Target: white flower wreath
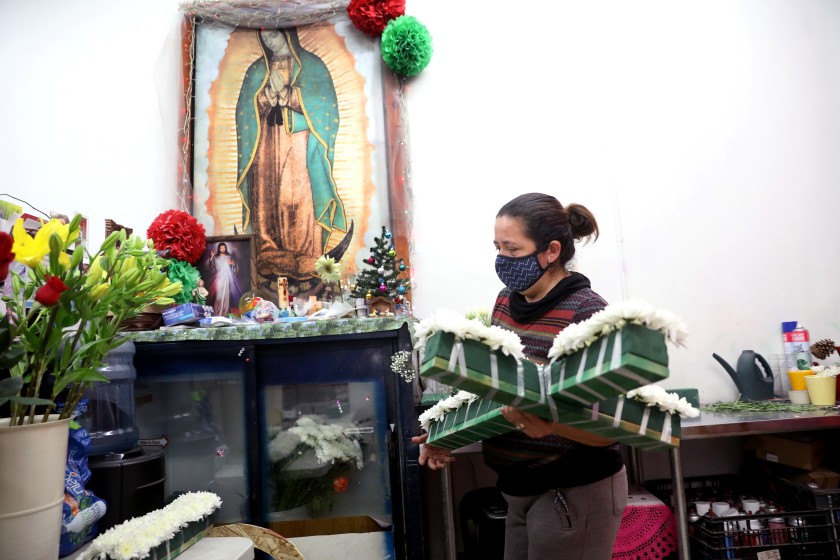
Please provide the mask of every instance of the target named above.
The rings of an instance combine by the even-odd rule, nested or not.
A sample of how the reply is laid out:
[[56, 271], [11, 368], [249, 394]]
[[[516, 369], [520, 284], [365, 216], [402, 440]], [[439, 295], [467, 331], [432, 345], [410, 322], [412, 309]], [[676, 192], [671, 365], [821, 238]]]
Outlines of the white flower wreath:
[[487, 345], [493, 350], [498, 350], [517, 359], [524, 359], [524, 346], [519, 337], [513, 332], [497, 326], [487, 326], [479, 319], [468, 319], [464, 315], [446, 310], [441, 310], [434, 315], [420, 321], [415, 328], [416, 343], [415, 348], [419, 349], [424, 348], [427, 340], [434, 333], [440, 331], [453, 334], [460, 339], [471, 339], [479, 341]]
[[592, 344], [597, 339], [623, 327], [628, 324], [638, 324], [663, 333], [668, 341], [678, 346], [683, 346], [687, 333], [686, 326], [678, 316], [670, 311], [656, 308], [649, 304], [636, 300], [629, 300], [624, 302], [608, 306], [581, 323], [571, 324], [556, 336], [548, 355], [549, 359], [556, 359], [574, 352]]
[[216, 494], [209, 492], [189, 492], [180, 496], [163, 508], [125, 522], [111, 528], [95, 539], [84, 553], [79, 556], [79, 560], [109, 559], [114, 560], [127, 560], [148, 557], [151, 550], [174, 537], [180, 530], [192, 522], [198, 521], [208, 516], [222, 504], [221, 499]]

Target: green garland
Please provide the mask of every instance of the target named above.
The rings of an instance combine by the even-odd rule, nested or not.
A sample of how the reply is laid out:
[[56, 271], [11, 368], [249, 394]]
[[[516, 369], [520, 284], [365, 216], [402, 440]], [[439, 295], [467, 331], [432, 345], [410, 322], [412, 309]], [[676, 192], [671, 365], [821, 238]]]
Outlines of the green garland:
[[730, 413], [773, 412], [787, 412], [794, 413], [821, 410], [825, 408], [817, 405], [800, 405], [787, 402], [763, 401], [745, 401], [738, 400], [731, 402], [719, 402], [701, 407], [701, 411], [713, 413]]
[[387, 23], [381, 38], [381, 48], [383, 60], [390, 69], [400, 76], [409, 77], [417, 74], [429, 64], [432, 52], [432, 40], [427, 28], [413, 16], [401, 16]]

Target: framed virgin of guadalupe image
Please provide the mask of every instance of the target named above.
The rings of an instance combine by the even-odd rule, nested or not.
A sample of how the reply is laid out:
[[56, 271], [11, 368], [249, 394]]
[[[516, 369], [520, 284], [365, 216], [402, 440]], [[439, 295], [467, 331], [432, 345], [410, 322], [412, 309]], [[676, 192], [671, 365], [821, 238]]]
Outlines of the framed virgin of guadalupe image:
[[212, 307], [216, 316], [226, 316], [230, 313], [238, 314], [238, 307], [241, 296], [254, 288], [254, 278], [253, 237], [248, 235], [224, 236], [207, 237], [205, 251], [197, 265], [201, 278], [195, 292], [198, 300], [204, 299], [204, 304]]
[[343, 274], [352, 275], [360, 269], [383, 225], [392, 231], [396, 251], [408, 259], [408, 199], [403, 172], [399, 81], [382, 63], [378, 42], [357, 30], [345, 15], [300, 27], [260, 28], [237, 27], [216, 20], [197, 20], [194, 29], [193, 97], [192, 213], [211, 236], [251, 235], [254, 266], [253, 288], [273, 293], [278, 277], [288, 278], [290, 296], [320, 295], [325, 287], [315, 273], [315, 261], [324, 254], [341, 263]]

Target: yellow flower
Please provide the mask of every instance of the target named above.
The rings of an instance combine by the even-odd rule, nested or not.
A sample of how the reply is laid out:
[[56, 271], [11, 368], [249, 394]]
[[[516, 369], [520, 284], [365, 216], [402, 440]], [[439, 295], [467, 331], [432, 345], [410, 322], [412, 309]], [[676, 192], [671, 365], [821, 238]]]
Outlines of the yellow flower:
[[[64, 248], [78, 236], [77, 230], [71, 235], [69, 229], [69, 224], [63, 224], [59, 219], [53, 219], [43, 224], [34, 237], [30, 236], [23, 227], [23, 219], [19, 218], [15, 224], [13, 231], [14, 243], [13, 250], [16, 260], [31, 268], [37, 266], [50, 251], [49, 240], [52, 234], [58, 234]], [[68, 255], [65, 260], [59, 255], [59, 261], [65, 268], [69, 268], [70, 261]]]
[[317, 259], [315, 265], [315, 270], [319, 277], [325, 282], [330, 283], [339, 281], [341, 277], [341, 265], [334, 260], [334, 258], [323, 255]]

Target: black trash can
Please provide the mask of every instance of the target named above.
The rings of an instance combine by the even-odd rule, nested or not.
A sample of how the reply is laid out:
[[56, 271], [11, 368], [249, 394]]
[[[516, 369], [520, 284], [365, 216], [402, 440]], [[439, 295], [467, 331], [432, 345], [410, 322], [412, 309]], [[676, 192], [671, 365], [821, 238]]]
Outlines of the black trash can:
[[493, 487], [474, 489], [464, 495], [460, 502], [459, 511], [460, 527], [464, 549], [463, 560], [503, 560], [504, 552], [504, 544], [505, 522], [507, 514], [507, 504], [499, 490]]

